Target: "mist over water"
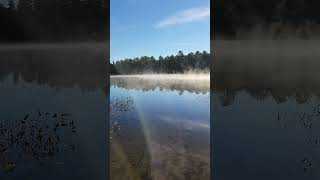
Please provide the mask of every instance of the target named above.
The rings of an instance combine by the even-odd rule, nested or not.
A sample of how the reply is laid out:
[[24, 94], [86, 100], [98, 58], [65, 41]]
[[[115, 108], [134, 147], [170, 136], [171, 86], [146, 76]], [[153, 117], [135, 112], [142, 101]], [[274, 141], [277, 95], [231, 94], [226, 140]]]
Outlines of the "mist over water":
[[111, 144], [111, 179], [130, 179], [134, 177], [137, 179], [199, 179], [208, 180], [210, 163], [209, 159], [210, 149], [210, 124], [209, 111], [210, 103], [209, 99], [210, 81], [209, 74], [146, 74], [142, 75], [123, 75], [110, 77], [111, 125], [111, 133], [112, 137]]
[[315, 92], [315, 90], [319, 90], [319, 70], [320, 64], [319, 60], [320, 56], [318, 44], [318, 41], [295, 40], [289, 41], [271, 41], [258, 40], [254, 41], [223, 41], [214, 43], [213, 48], [215, 52], [214, 57], [216, 60], [212, 61], [212, 70], [211, 72], [214, 89], [228, 88], [237, 89], [245, 88], [250, 89], [266, 89], [269, 91], [273, 90], [284, 91], [306, 90]]
[[319, 179], [319, 148], [318, 143], [319, 137], [319, 118], [318, 109], [320, 102], [320, 81], [319, 77], [320, 59], [318, 40], [292, 40], [255, 40], [221, 41], [213, 42], [214, 58], [212, 62], [211, 77], [212, 84], [211, 101], [215, 107], [211, 109], [213, 140], [213, 162], [214, 178], [227, 180], [240, 179], [254, 180], [259, 179], [263, 180], [272, 179], [278, 180], [287, 179], [297, 180], [304, 179]]
[[[319, 47], [320, 40], [303, 40], [299, 39], [277, 40], [269, 39], [271, 40], [265, 40], [257, 38], [258, 39], [246, 40], [237, 40], [233, 41], [217, 40], [211, 41], [211, 45], [213, 50], [217, 56], [222, 55], [231, 55], [236, 54], [245, 56], [260, 55], [261, 57], [266, 56], [292, 56], [290, 57], [299, 56], [304, 56], [308, 55], [313, 56], [320, 56]], [[221, 61], [223, 59], [217, 59], [217, 61]], [[254, 60], [259, 62], [259, 59]], [[247, 61], [244, 58], [243, 61]]]
[[153, 80], [151, 79], [158, 80], [162, 80], [173, 81], [178, 80], [199, 81], [210, 81], [210, 75], [208, 74], [203, 74], [187, 73], [185, 74], [152, 74], [134, 75], [114, 75], [110, 77], [113, 78], [121, 78], [119, 77], [127, 78], [131, 77], [132, 78], [146, 79]]
[[110, 77], [110, 85], [114, 85], [118, 87], [124, 87], [129, 89], [146, 90], [153, 90], [157, 88], [168, 90], [186, 91], [199, 93], [200, 92], [205, 93], [209, 92], [210, 88], [210, 74], [146, 74], [144, 75], [119, 75]]
[[[107, 64], [103, 60], [108, 53], [102, 44], [92, 44], [86, 43], [82, 44], [72, 43], [68, 45], [64, 43], [56, 44], [32, 44], [0, 45], [1, 56], [0, 65], [0, 92], [2, 109], [0, 113], [1, 125], [1, 136], [13, 135], [18, 132], [21, 142], [11, 138], [14, 142], [9, 140], [0, 142], [7, 150], [1, 152], [1, 158], [0, 162], [1, 168], [0, 175], [1, 179], [19, 179], [23, 178], [32, 179], [105, 179], [109, 176], [106, 172], [107, 160], [100, 157], [106, 157], [107, 127], [108, 123], [105, 119], [108, 115], [108, 91]], [[2, 133], [6, 130], [11, 130], [7, 133]], [[61, 120], [60, 116], [66, 117]]]

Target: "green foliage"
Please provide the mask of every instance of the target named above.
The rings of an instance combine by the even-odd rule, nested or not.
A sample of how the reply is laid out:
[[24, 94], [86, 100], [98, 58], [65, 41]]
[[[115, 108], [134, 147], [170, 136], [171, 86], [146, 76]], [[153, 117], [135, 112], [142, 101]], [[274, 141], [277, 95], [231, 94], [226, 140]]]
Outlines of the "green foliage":
[[173, 55], [164, 57], [160, 56], [157, 60], [152, 55], [151, 57], [143, 56], [139, 58], [127, 59], [122, 60], [118, 61], [113, 64], [110, 64], [111, 68], [111, 74], [132, 74], [155, 73], [185, 73], [189, 71], [208, 71], [210, 63], [210, 54], [205, 51], [201, 52], [197, 51], [196, 53], [190, 53], [185, 56], [181, 50], [177, 55]]
[[268, 28], [273, 24], [278, 23], [282, 24], [282, 30], [289, 27], [298, 30], [299, 28], [308, 26], [309, 23], [316, 24], [320, 24], [320, 15], [318, 11], [320, 5], [320, 1], [316, 0], [270, 0], [266, 1], [248, 0], [214, 0], [212, 6], [211, 13], [212, 11], [214, 15], [213, 24], [214, 30], [216, 35], [223, 35], [231, 37], [235, 36], [240, 29], [245, 31], [254, 28], [258, 25], [263, 25], [264, 30]]
[[62, 0], [21, 0], [17, 1], [17, 5], [14, 4], [14, 0], [8, 0], [8, 4], [0, 6], [0, 21], [2, 25], [0, 31], [0, 41], [53, 41], [88, 40], [98, 40], [105, 41], [109, 32], [109, 28], [107, 26], [109, 22], [109, 18], [107, 18], [107, 8], [105, 0], [72, 0], [68, 1]]
[[116, 68], [113, 64], [110, 63], [109, 65], [110, 67], [110, 74], [115, 75], [119, 74]]

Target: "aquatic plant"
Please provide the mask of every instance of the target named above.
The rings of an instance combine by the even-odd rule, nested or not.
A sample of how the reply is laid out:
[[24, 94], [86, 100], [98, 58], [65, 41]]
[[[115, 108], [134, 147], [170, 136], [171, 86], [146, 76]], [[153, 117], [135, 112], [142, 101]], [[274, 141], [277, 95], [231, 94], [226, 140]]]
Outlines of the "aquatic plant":
[[[71, 115], [67, 113], [58, 113], [42, 112], [38, 111], [35, 115], [28, 113], [21, 119], [13, 121], [2, 121], [0, 124], [0, 163], [4, 172], [8, 173], [13, 171], [16, 167], [15, 161], [10, 160], [12, 157], [12, 153], [17, 154], [19, 158], [29, 158], [37, 160], [43, 163], [42, 160], [50, 159], [51, 158], [60, 151], [62, 147], [69, 146], [72, 151], [76, 150], [75, 149], [75, 145], [64, 142], [63, 136], [68, 132], [76, 135], [76, 127], [74, 122], [75, 121], [71, 119]], [[62, 146], [63, 143], [66, 146]]]

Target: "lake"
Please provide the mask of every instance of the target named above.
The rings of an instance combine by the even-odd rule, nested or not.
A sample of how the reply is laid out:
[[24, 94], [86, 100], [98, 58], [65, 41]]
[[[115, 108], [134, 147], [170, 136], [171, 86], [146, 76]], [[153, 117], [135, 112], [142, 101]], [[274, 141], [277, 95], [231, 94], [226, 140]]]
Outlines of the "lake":
[[108, 86], [106, 64], [103, 60], [106, 55], [103, 45], [96, 44], [92, 46], [87, 44], [82, 45], [74, 44], [56, 44], [36, 45], [31, 44], [27, 45], [13, 45], [0, 47], [1, 58], [0, 63], [0, 141], [0, 179], [9, 179], [13, 180], [28, 179], [68, 180], [73, 179], [108, 179], [108, 168], [107, 143], [109, 143], [108, 133]]
[[212, 77], [213, 85], [211, 93], [212, 111], [211, 117], [212, 147], [212, 164], [213, 172], [212, 177], [217, 180], [232, 180], [236, 179], [257, 180], [282, 180], [286, 179], [295, 180], [311, 180], [320, 178], [320, 102], [319, 55], [315, 41], [296, 41], [292, 42], [278, 41], [258, 41], [252, 42], [247, 41], [243, 42], [216, 42], [216, 59], [213, 63]]
[[111, 179], [163, 179], [167, 180], [204, 179], [210, 179], [210, 95], [209, 91], [210, 87], [210, 80], [209, 75], [190, 75], [145, 75], [111, 76], [110, 81], [110, 102], [111, 120], [110, 124], [111, 136]]

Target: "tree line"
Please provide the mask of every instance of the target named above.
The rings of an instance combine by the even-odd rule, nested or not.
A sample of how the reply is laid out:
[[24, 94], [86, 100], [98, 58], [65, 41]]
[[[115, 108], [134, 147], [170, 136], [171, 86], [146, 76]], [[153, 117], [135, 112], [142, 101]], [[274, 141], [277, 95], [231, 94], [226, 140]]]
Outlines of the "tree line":
[[205, 51], [201, 52], [198, 51], [194, 53], [189, 53], [185, 55], [182, 51], [179, 51], [177, 55], [165, 56], [166, 57], [160, 56], [157, 60], [155, 57], [143, 56], [134, 58], [130, 58], [122, 60], [117, 61], [110, 64], [110, 73], [114, 75], [117, 74], [135, 74], [156, 73], [183, 73], [191, 71], [196, 72], [196, 71], [201, 72], [209, 72], [210, 59], [210, 53]]
[[38, 85], [45, 85], [57, 89], [74, 87], [75, 86], [80, 88], [83, 92], [87, 92], [99, 90], [109, 93], [109, 89], [108, 85], [109, 78], [107, 78], [108, 70], [107, 64], [101, 60], [105, 58], [105, 51], [103, 47], [97, 47], [95, 51], [77, 48], [69, 48], [62, 50], [51, 49], [19, 50], [10, 50], [6, 51], [0, 50], [1, 57], [0, 66], [0, 83], [6, 82], [9, 78], [15, 84], [22, 82], [28, 83], [34, 83]]
[[0, 31], [0, 42], [32, 41], [62, 41], [85, 40], [98, 40], [105, 41], [109, 32], [109, 27], [107, 27], [109, 23], [108, 12], [109, 5], [106, 2], [106, 0], [31, 0], [22, 0], [16, 1], [12, 0], [8, 0], [7, 3], [0, 4], [0, 22], [1, 26]]
[[264, 34], [269, 33], [275, 38], [280, 38], [289, 34], [293, 34], [301, 38], [308, 38], [314, 35], [320, 34], [319, 31], [320, 15], [318, 12], [320, 5], [320, 1], [316, 0], [270, 0], [266, 1], [246, 0], [215, 0], [212, 4], [212, 11], [214, 15], [213, 20], [214, 33], [215, 33], [214, 37], [221, 36], [232, 38], [234, 38], [238, 35], [240, 31], [244, 32], [249, 31], [265, 31]]

